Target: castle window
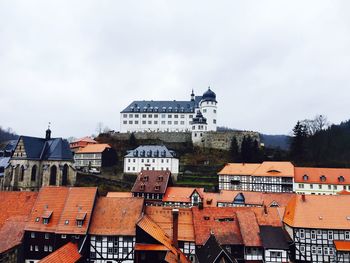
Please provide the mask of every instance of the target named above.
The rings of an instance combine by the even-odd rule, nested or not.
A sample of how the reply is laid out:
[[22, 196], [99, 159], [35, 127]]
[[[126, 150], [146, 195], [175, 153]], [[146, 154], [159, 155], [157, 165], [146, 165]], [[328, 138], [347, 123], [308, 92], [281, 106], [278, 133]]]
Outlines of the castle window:
[[25, 170], [23, 164], [20, 169], [21, 169], [20, 172], [20, 176], [19, 180], [22, 181], [24, 180], [24, 172]]
[[214, 109], [213, 112], [216, 113], [216, 109]]
[[127, 114], [123, 114], [123, 117], [126, 118], [127, 118]]
[[31, 181], [36, 181], [37, 166], [35, 164], [32, 168], [31, 173]]

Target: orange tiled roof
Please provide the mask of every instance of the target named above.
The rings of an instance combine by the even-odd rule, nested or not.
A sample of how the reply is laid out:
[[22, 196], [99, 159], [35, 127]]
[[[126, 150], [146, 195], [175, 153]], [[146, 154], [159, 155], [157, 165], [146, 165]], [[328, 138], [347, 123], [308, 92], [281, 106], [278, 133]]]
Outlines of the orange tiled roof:
[[319, 229], [350, 229], [350, 195], [295, 195], [286, 208], [283, 221], [288, 225], [294, 227], [299, 227]]
[[259, 226], [254, 213], [252, 210], [240, 210], [236, 212], [239, 225], [244, 245], [250, 247], [258, 247], [262, 245], [259, 234], [260, 232]]
[[[168, 207], [147, 206], [145, 209], [145, 214], [151, 218], [156, 224], [160, 226], [165, 233], [172, 239], [172, 208]], [[192, 212], [190, 208], [179, 208], [178, 227], [178, 240], [183, 241], [190, 241], [195, 242], [194, 232]]]
[[[295, 182], [300, 183], [304, 183], [327, 184], [332, 184], [339, 185], [350, 184], [350, 169], [342, 168], [321, 168], [299, 167], [295, 167], [295, 179], [294, 177]], [[341, 176], [343, 176], [344, 180], [343, 182], [338, 179]], [[304, 175], [308, 175], [308, 180], [303, 179]], [[321, 176], [325, 176], [325, 180], [323, 181], [321, 180]]]
[[[200, 209], [196, 207], [192, 208], [193, 215], [193, 219], [195, 235], [195, 241], [197, 245], [203, 245], [207, 240], [211, 232], [212, 231], [220, 244], [222, 245], [229, 244], [242, 244], [242, 239], [237, 221], [237, 218], [235, 212], [237, 208], [229, 207], [221, 208], [217, 207], [213, 207]], [[232, 219], [232, 221], [218, 221], [226, 218], [227, 219]]]
[[275, 162], [265, 161], [251, 174], [254, 176], [269, 176], [288, 177], [294, 177], [294, 165], [290, 162]]
[[87, 136], [82, 138], [81, 138], [74, 141], [71, 143], [84, 142], [92, 143], [96, 143], [98, 142], [93, 139]]
[[334, 243], [336, 250], [339, 251], [350, 252], [350, 241], [345, 241], [335, 240]]
[[[37, 199], [34, 205], [30, 216], [27, 224], [25, 230], [33, 231], [50, 232], [55, 232], [63, 210], [67, 196], [68, 196], [69, 188], [65, 187], [42, 187], [39, 192]], [[43, 223], [42, 216], [46, 214], [46, 211], [53, 211], [48, 224], [44, 225]]]
[[138, 251], [168, 251], [168, 248], [166, 246], [159, 244], [135, 244], [135, 250]]
[[71, 242], [69, 242], [57, 250], [53, 252], [46, 257], [39, 261], [41, 263], [73, 263], [77, 262], [81, 259], [81, 255], [79, 253], [78, 249], [78, 245]]
[[123, 235], [136, 236], [136, 224], [142, 213], [143, 207], [144, 198], [134, 198], [100, 197], [97, 201], [95, 207], [89, 231], [89, 234], [94, 235]]
[[108, 192], [106, 197], [120, 197], [118, 198], [123, 197], [132, 197], [132, 193], [130, 192]]
[[18, 245], [22, 242], [24, 231], [25, 225], [28, 219], [33, 206], [36, 200], [38, 194], [34, 192], [0, 192], [0, 236], [5, 238], [0, 238], [0, 254]]
[[[180, 258], [180, 262], [190, 262], [181, 251], [173, 246], [172, 241], [166, 233], [162, 230], [160, 226], [155, 223], [151, 218], [146, 215], [145, 215], [138, 221], [137, 226], [139, 227], [148, 234], [168, 249], [168, 252], [165, 258], [165, 261], [171, 263], [177, 263], [177, 256], [181, 257]], [[173, 260], [175, 259], [176, 261]]]
[[[89, 225], [94, 203], [96, 198], [97, 192], [97, 187], [70, 187], [68, 193], [66, 201], [57, 226], [56, 233], [69, 234], [86, 234]], [[82, 220], [83, 218], [83, 223], [82, 227], [77, 227], [77, 220]], [[68, 219], [68, 224], [66, 223]]]
[[112, 147], [108, 144], [88, 144], [83, 148], [77, 151], [76, 154], [87, 153], [102, 153], [106, 148], [110, 148]]
[[203, 195], [204, 189], [204, 188], [183, 187], [182, 187], [168, 187], [165, 193], [163, 198], [163, 202], [187, 202], [187, 203], [191, 202], [190, 197], [194, 191], [195, 190], [201, 195]]
[[260, 165], [261, 164], [255, 163], [229, 163], [225, 165], [225, 167], [217, 174], [222, 175], [251, 175]]

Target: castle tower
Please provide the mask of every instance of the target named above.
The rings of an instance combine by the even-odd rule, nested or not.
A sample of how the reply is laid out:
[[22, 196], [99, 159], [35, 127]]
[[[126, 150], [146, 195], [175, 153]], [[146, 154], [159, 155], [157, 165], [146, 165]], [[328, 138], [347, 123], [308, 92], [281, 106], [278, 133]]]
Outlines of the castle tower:
[[206, 118], [207, 122], [207, 127], [208, 131], [216, 131], [217, 127], [217, 106], [216, 95], [208, 86], [208, 89], [203, 95], [201, 100], [199, 104], [200, 111], [202, 112], [204, 118]]
[[200, 110], [198, 110], [196, 115], [191, 123], [192, 127], [192, 140], [193, 144], [199, 144], [201, 143], [203, 138], [203, 134], [207, 131], [207, 121], [205, 117], [204, 118]]

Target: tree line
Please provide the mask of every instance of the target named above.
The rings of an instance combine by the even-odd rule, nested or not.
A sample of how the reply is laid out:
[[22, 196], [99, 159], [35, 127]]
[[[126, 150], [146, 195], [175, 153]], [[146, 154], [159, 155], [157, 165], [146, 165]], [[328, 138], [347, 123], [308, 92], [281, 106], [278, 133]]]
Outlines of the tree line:
[[0, 125], [0, 142], [5, 142], [10, 140], [14, 140], [18, 138], [18, 136], [14, 133], [16, 132], [13, 132], [11, 128], [3, 129]]

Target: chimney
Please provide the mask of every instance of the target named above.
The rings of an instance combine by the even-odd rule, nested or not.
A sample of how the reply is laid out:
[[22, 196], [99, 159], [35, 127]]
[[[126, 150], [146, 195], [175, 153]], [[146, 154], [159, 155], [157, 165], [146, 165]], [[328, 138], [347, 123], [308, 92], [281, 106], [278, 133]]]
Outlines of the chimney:
[[175, 208], [173, 210], [172, 208], [173, 222], [173, 244], [177, 249], [178, 247], [178, 223], [179, 209]]
[[302, 194], [301, 197], [302, 201], [305, 202], [306, 200], [305, 194]]
[[266, 205], [263, 206], [264, 210], [264, 214], [267, 215], [268, 214], [267, 207]]

